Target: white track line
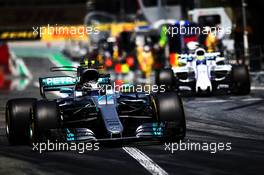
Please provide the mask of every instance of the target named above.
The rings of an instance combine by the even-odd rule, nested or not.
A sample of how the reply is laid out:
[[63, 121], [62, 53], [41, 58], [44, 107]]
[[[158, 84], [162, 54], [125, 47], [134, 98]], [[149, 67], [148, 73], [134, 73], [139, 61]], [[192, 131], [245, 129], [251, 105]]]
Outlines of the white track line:
[[264, 90], [264, 86], [251, 86], [251, 90]]
[[168, 173], [164, 170], [152, 160], [146, 155], [138, 149], [137, 148], [129, 147], [123, 147], [123, 150], [126, 152], [135, 159], [146, 169], [152, 174], [155, 175], [168, 175]]
[[247, 98], [249, 99], [245, 99], [241, 100], [245, 102], [246, 101], [260, 101], [264, 99], [262, 98]]
[[232, 102], [239, 101], [239, 100], [244, 102], [253, 101], [260, 101], [264, 99], [262, 98], [246, 98], [244, 99], [239, 99], [227, 100], [229, 99], [225, 100], [199, 100], [189, 101], [186, 103], [221, 103]]
[[222, 103], [231, 102], [235, 100], [192, 100], [194, 101], [189, 101], [186, 103]]

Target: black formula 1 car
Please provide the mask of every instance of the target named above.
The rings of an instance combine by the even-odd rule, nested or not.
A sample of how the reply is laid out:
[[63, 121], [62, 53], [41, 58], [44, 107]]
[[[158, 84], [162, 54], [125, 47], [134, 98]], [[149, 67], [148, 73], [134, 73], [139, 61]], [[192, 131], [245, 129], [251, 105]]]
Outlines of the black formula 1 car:
[[[71, 67], [58, 67], [52, 68], [52, 71], [68, 71], [72, 69], [77, 72], [77, 76], [60, 76], [39, 78], [41, 99], [29, 98], [21, 98], [9, 100], [6, 105], [6, 131], [9, 142], [12, 144], [35, 143], [54, 139], [66, 141], [81, 141], [120, 140], [149, 139], [156, 138], [159, 140], [183, 139], [185, 136], [186, 125], [184, 111], [181, 100], [175, 92], [170, 92], [151, 94], [146, 93], [124, 92], [117, 92], [107, 86], [111, 84], [109, 74], [100, 73], [98, 67], [89, 65], [82, 65], [77, 68]], [[57, 91], [67, 96], [54, 99], [46, 98], [47, 91]]]

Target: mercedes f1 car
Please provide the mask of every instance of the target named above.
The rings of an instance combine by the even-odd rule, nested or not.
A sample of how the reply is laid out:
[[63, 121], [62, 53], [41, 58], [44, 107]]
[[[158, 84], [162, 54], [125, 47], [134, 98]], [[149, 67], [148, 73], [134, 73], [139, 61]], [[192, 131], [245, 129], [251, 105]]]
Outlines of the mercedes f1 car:
[[164, 84], [168, 88], [172, 88], [180, 91], [187, 88], [195, 93], [210, 93], [217, 90], [225, 88], [230, 92], [240, 95], [245, 95], [250, 93], [250, 77], [249, 72], [247, 66], [243, 65], [236, 65], [226, 64], [226, 60], [225, 57], [221, 57], [219, 52], [210, 53], [206, 53], [204, 49], [198, 47], [193, 54], [184, 54], [180, 55], [178, 61], [180, 66], [167, 69], [164, 69], [156, 73], [156, 84]]
[[[12, 99], [7, 102], [6, 107], [6, 131], [8, 139], [11, 144], [34, 143], [53, 139], [67, 141], [87, 141], [139, 139], [148, 139], [157, 138], [157, 140], [172, 139], [183, 139], [185, 135], [185, 128], [186, 128], [184, 111], [181, 99], [173, 92], [158, 93], [154, 94], [130, 92], [118, 92], [104, 86], [111, 84], [110, 75], [101, 73], [97, 67], [89, 65], [82, 65], [77, 68], [71, 67], [57, 67], [50, 69], [53, 71], [67, 71], [72, 70], [77, 71], [77, 76], [60, 76], [39, 78], [41, 99], [27, 98]], [[59, 97], [55, 99], [47, 98], [48, 91], [57, 91], [67, 95], [64, 97]]]

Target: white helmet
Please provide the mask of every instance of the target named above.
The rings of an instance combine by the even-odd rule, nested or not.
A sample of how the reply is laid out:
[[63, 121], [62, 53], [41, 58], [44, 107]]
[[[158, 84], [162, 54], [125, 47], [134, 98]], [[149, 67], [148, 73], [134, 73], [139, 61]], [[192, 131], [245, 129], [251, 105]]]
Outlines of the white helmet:
[[195, 50], [199, 47], [199, 43], [197, 42], [191, 41], [187, 43], [187, 47], [190, 51], [194, 51]]

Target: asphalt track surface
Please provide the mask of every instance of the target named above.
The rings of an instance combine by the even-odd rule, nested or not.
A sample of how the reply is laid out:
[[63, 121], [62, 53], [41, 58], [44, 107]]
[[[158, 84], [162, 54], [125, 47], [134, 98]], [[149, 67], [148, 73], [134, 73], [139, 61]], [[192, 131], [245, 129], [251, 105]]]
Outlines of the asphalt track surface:
[[169, 150], [165, 150], [165, 144], [151, 142], [149, 143], [134, 143], [126, 145], [110, 147], [106, 146], [100, 147], [99, 151], [92, 151], [79, 154], [73, 151], [69, 152], [46, 152], [41, 154], [34, 152], [30, 146], [9, 146], [5, 136], [5, 121], [4, 116], [5, 104], [8, 99], [19, 97], [39, 97], [39, 92], [34, 82], [36, 82], [38, 77], [42, 75], [47, 75], [48, 71], [47, 67], [52, 65], [48, 60], [31, 58], [24, 60], [34, 76], [34, 78], [24, 91], [0, 91], [0, 174], [87, 174], [176, 174], [239, 174], [263, 174], [264, 150], [264, 94], [262, 89], [263, 85], [256, 85], [260, 90], [252, 90], [251, 94], [246, 96], [240, 96], [220, 95], [209, 97], [184, 97], [183, 99], [187, 123], [187, 135], [184, 142], [215, 143], [224, 143], [231, 142], [231, 151], [219, 151], [215, 153], [210, 153], [210, 151], [176, 151], [172, 154]]

